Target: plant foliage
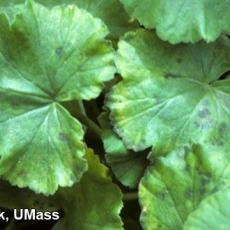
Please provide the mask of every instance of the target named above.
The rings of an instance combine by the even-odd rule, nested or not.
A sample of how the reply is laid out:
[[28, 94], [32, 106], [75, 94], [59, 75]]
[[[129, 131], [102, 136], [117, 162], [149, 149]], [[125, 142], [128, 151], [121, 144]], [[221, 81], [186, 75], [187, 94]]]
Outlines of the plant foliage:
[[121, 0], [127, 10], [133, 18], [137, 18], [146, 28], [155, 28], [157, 33], [162, 40], [166, 40], [172, 43], [187, 42], [196, 42], [201, 39], [203, 39], [209, 42], [216, 40], [222, 32], [230, 33], [230, 16], [229, 12], [230, 8], [230, 0], [196, 0], [194, 1], [178, 0], [173, 1], [173, 3], [169, 0], [145, 0], [141, 1], [135, 0]]
[[[230, 229], [230, 71], [230, 0], [190, 1], [126, 0], [0, 0], [0, 187], [0, 208], [9, 210], [25, 208], [43, 211], [59, 211], [63, 217], [50, 227], [54, 230], [142, 229], [147, 230], [207, 230]], [[5, 229], [23, 229], [13, 221]], [[23, 227], [32, 229], [35, 224], [27, 221]]]

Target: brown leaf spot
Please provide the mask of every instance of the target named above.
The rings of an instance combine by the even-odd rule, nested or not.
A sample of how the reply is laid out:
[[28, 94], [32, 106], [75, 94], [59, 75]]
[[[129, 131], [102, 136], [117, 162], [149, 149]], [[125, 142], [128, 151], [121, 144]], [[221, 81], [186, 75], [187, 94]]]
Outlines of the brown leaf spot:
[[189, 189], [186, 189], [185, 193], [185, 197], [188, 198], [192, 198], [194, 193], [193, 189], [191, 188], [187, 188]]
[[64, 54], [64, 50], [63, 47], [58, 47], [57, 49], [56, 47], [55, 54], [60, 57], [61, 56]]
[[205, 118], [209, 116], [210, 114], [209, 110], [206, 108], [203, 109], [198, 112], [199, 117], [201, 118]]
[[223, 123], [220, 123], [218, 130], [221, 137], [223, 137], [225, 134], [227, 130], [227, 124], [225, 122], [221, 122]]
[[68, 135], [65, 133], [61, 132], [60, 134], [59, 132], [59, 139], [64, 142], [68, 144], [70, 141]]
[[165, 75], [164, 75], [166, 79], [173, 78], [177, 78], [178, 76], [176, 74], [170, 73], [165, 73]]

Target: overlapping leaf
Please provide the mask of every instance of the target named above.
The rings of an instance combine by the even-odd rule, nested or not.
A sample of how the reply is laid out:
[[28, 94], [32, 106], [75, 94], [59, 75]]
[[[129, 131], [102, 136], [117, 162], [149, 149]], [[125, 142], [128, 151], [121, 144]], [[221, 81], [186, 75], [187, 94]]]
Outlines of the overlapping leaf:
[[56, 205], [55, 200], [49, 197], [49, 198], [45, 196], [38, 194], [33, 193], [33, 192], [28, 189], [21, 189], [15, 186], [11, 186], [8, 182], [0, 181], [0, 206], [3, 208], [12, 210], [18, 208], [16, 209], [26, 208], [30, 209], [32, 208], [41, 211], [45, 211], [49, 210], [51, 211], [59, 209]]
[[211, 143], [223, 147], [223, 149], [230, 149], [230, 123], [229, 119], [230, 115], [230, 79], [217, 80], [230, 69], [230, 44], [229, 39], [224, 37], [213, 43], [207, 44], [202, 42], [194, 45], [182, 45], [172, 46], [167, 43], [160, 41], [153, 33], [140, 30], [135, 33], [129, 33], [120, 41], [119, 45], [118, 56], [116, 62], [118, 68], [124, 79], [114, 87], [108, 98], [107, 106], [111, 109], [111, 117], [116, 131], [123, 139], [128, 148], [136, 150], [141, 150], [153, 145], [156, 149], [156, 153], [165, 153], [180, 145], [184, 145], [190, 142]]
[[[87, 10], [89, 12], [94, 16], [99, 18], [103, 20], [104, 22], [108, 27], [111, 33], [111, 37], [117, 39], [126, 32], [130, 30], [132, 30], [137, 27], [136, 23], [132, 22], [123, 7], [119, 0], [70, 0], [80, 8]], [[47, 0], [39, 0], [43, 2], [41, 3], [47, 4]], [[68, 1], [64, 0], [63, 2], [68, 3], [69, 0]], [[53, 5], [53, 1], [49, 1], [52, 3]]]
[[137, 18], [146, 28], [155, 28], [158, 35], [164, 40], [170, 41], [171, 43], [188, 42], [195, 42], [201, 39], [203, 39], [209, 42], [217, 39], [221, 33], [226, 33], [230, 34], [230, 13], [229, 15], [230, 7], [230, 0], [197, 0], [193, 1], [177, 0], [173, 1], [167, 0], [145, 0], [141, 1], [137, 0], [121, 0], [127, 10], [133, 18]]
[[206, 229], [215, 230], [219, 229], [228, 230], [230, 225], [230, 213], [229, 209], [230, 205], [230, 190], [228, 189], [219, 192], [205, 199], [200, 205], [197, 210], [192, 213], [188, 218], [188, 219], [185, 224], [184, 230], [202, 230]]
[[67, 228], [65, 229], [78, 230], [78, 229], [85, 230], [108, 230], [123, 229], [121, 220], [119, 215], [122, 207], [121, 194], [119, 189], [112, 181], [109, 175], [108, 169], [102, 164], [100, 162], [97, 156], [93, 154], [92, 150], [88, 149], [87, 152], [87, 159], [89, 163], [89, 169], [83, 176], [82, 180], [72, 188], [65, 189], [59, 192], [59, 197], [57, 201], [64, 209], [66, 216], [64, 220], [60, 223], [62, 227], [59, 229]]
[[226, 188], [230, 186], [230, 159], [229, 152], [225, 153], [222, 150], [212, 146], [207, 146], [203, 147], [195, 145], [192, 149], [188, 148], [173, 151], [166, 157], [162, 157], [155, 162], [154, 166], [150, 166], [140, 184], [139, 191], [139, 197], [142, 208], [141, 221], [143, 228], [149, 230], [179, 230], [183, 228], [189, 214], [198, 208], [201, 201], [211, 194]]
[[127, 149], [122, 141], [112, 129], [110, 122], [109, 123], [108, 113], [104, 111], [99, 118], [100, 123], [103, 129], [102, 139], [106, 155], [105, 155], [107, 162], [111, 168], [116, 177], [122, 184], [131, 188], [135, 188], [138, 186], [139, 182], [143, 175], [148, 164], [146, 153], [140, 152], [135, 152], [127, 150]]
[[112, 78], [115, 70], [113, 63], [113, 51], [109, 44], [104, 39], [108, 32], [104, 24], [98, 19], [93, 18], [90, 14], [73, 6], [65, 7], [56, 7], [51, 10], [28, 0], [24, 8], [10, 26], [5, 15], [0, 14], [0, 106], [1, 110], [0, 115], [0, 173], [2, 177], [21, 187], [27, 186], [35, 191], [49, 194], [55, 192], [58, 186], [70, 186], [75, 182], [79, 180], [88, 167], [84, 156], [83, 131], [80, 123], [75, 119], [62, 107], [61, 102], [76, 99], [90, 99], [98, 96], [103, 86], [103, 82]]
[[[58, 5], [66, 5], [75, 4], [80, 8], [86, 10], [94, 16], [100, 18], [108, 27], [110, 31], [110, 35], [112, 39], [117, 39], [126, 32], [133, 29], [137, 27], [137, 23], [131, 21], [119, 0], [38, 0], [36, 1], [46, 6], [51, 7]], [[0, 0], [0, 5], [6, 7], [8, 11], [11, 16], [12, 14], [11, 7], [7, 7], [13, 4], [19, 4], [24, 2], [26, 0]]]

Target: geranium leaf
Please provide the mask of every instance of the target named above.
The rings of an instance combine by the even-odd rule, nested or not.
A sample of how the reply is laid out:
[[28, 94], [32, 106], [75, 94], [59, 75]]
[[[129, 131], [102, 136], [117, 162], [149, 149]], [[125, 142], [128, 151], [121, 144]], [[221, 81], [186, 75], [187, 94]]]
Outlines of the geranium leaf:
[[102, 164], [100, 162], [97, 156], [93, 152], [92, 150], [88, 149], [86, 155], [88, 162], [89, 166], [89, 170], [84, 174], [82, 180], [71, 188], [67, 188], [60, 190], [58, 194], [57, 201], [63, 208], [66, 216], [65, 215], [64, 223], [62, 222], [62, 226], [66, 225], [66, 229], [99, 230], [104, 229], [108, 230], [117, 229], [123, 229], [121, 220], [119, 215], [122, 207], [121, 193], [119, 189], [112, 181], [108, 173], [108, 169]]
[[113, 63], [113, 51], [110, 45], [104, 38], [107, 34], [107, 30], [104, 24], [98, 19], [93, 18], [90, 14], [73, 6], [69, 7], [56, 7], [50, 10], [31, 1], [27, 1], [22, 11], [9, 26], [6, 15], [0, 14], [0, 105], [1, 109], [0, 118], [0, 174], [13, 184], [23, 187], [27, 186], [35, 191], [50, 194], [55, 192], [59, 186], [71, 186], [74, 182], [78, 181], [87, 168], [87, 163], [84, 156], [83, 130], [80, 123], [69, 114], [61, 104], [61, 102], [76, 99], [90, 99], [98, 96], [102, 89], [103, 82], [112, 78], [115, 70]]
[[131, 188], [136, 188], [138, 185], [140, 180], [144, 173], [148, 163], [149, 162], [145, 159], [147, 158], [146, 153], [141, 152], [137, 152], [127, 151], [128, 152], [108, 153], [106, 155], [106, 160], [108, 164], [111, 168], [117, 179], [118, 180], [125, 186], [127, 186]]
[[203, 39], [209, 42], [216, 40], [222, 32], [230, 34], [230, 13], [229, 15], [230, 7], [230, 0], [210, 0], [212, 1], [202, 0], [191, 1], [179, 0], [173, 1], [173, 3], [169, 0], [165, 0], [161, 1], [157, 0], [146, 0], [142, 1], [134, 0], [121, 0], [131, 17], [138, 19], [146, 28], [155, 28], [157, 33], [161, 38], [162, 40], [166, 40], [172, 43], [187, 42], [195, 42], [201, 39]]
[[209, 197], [202, 201], [197, 210], [190, 214], [185, 224], [184, 230], [202, 230], [206, 229], [215, 230], [219, 229], [228, 230], [230, 225], [230, 213], [229, 209], [230, 205], [230, 190], [226, 188], [226, 190], [221, 191], [210, 196]]
[[222, 75], [230, 69], [230, 40], [224, 37], [213, 43], [207, 44], [202, 42], [194, 45], [182, 45], [172, 46], [167, 43], [160, 41], [153, 33], [140, 30], [135, 33], [129, 33], [120, 41], [119, 45], [118, 56], [116, 62], [118, 68], [124, 79], [114, 87], [108, 97], [107, 105], [111, 111], [111, 117], [116, 131], [122, 138], [127, 147], [136, 151], [144, 149], [153, 145], [156, 149], [157, 153], [163, 154], [177, 146], [184, 145], [190, 142], [209, 143], [215, 144], [221, 146], [226, 149], [230, 147], [230, 125], [229, 121], [230, 111], [230, 78], [222, 80], [218, 80]]
[[99, 120], [100, 124], [103, 129], [102, 139], [104, 147], [106, 153], [105, 157], [108, 164], [111, 168], [116, 177], [116, 179], [122, 183], [122, 184], [131, 188], [135, 188], [138, 186], [139, 182], [143, 175], [148, 164], [147, 158], [147, 154], [143, 152], [135, 152], [127, 150], [127, 149], [122, 141], [112, 129], [112, 127], [109, 121], [108, 112], [105, 112], [100, 115]]
[[[80, 8], [86, 10], [94, 16], [99, 18], [107, 25], [110, 32], [110, 38], [117, 39], [126, 32], [137, 28], [137, 23], [130, 20], [130, 19], [123, 6], [119, 0], [38, 0], [36, 1], [46, 6], [51, 7], [58, 5], [66, 5], [75, 4]], [[0, 0], [0, 5], [5, 6], [3, 7], [9, 6], [12, 4], [19, 4], [24, 2], [26, 0]], [[11, 13], [10, 8], [11, 7], [7, 7], [9, 8], [9, 13]]]
[[[126, 32], [134, 29], [137, 27], [137, 23], [131, 21], [128, 15], [119, 0], [75, 0], [71, 2], [73, 2], [79, 7], [86, 10], [91, 13], [92, 13], [92, 15], [101, 19], [102, 19], [107, 26], [111, 33], [111, 37], [117, 39]], [[43, 0], [44, 2], [47, 0]]]
[[50, 197], [48, 197], [38, 194], [36, 194], [28, 189], [21, 189], [15, 186], [12, 186], [8, 183], [4, 181], [0, 181], [0, 206], [3, 208], [12, 210], [15, 209], [19, 209], [23, 208], [32, 209], [32, 208], [37, 210], [44, 211], [50, 210], [51, 211], [56, 210], [60, 207], [56, 207], [55, 200]]
[[191, 148], [187, 147], [187, 148], [175, 150], [165, 157], [160, 157], [147, 171], [140, 184], [139, 191], [139, 197], [142, 208], [141, 222], [144, 229], [159, 230], [178, 230], [183, 229], [184, 224], [189, 214], [198, 208], [200, 202], [208, 196], [216, 192], [229, 187], [230, 183], [230, 163], [229, 152], [227, 153], [222, 152], [219, 148], [212, 146], [207, 146], [203, 147], [195, 145]]

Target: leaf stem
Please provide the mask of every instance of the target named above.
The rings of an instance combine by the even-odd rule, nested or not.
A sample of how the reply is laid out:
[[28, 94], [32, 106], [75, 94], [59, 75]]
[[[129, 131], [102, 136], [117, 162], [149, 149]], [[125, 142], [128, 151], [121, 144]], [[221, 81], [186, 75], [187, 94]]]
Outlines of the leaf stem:
[[87, 116], [82, 100], [76, 100], [78, 101], [73, 101], [70, 103], [66, 104], [67, 107], [76, 118], [90, 129], [93, 133], [97, 135], [97, 137], [101, 138], [102, 134], [102, 129], [92, 120]]
[[93, 121], [86, 116], [82, 115], [80, 115], [79, 120], [83, 121], [81, 122], [83, 123], [91, 130], [92, 130], [100, 139], [102, 135], [102, 131], [100, 127]]
[[80, 100], [76, 101], [76, 102], [80, 111], [83, 115], [87, 116], [86, 113], [83, 102], [81, 101], [83, 100]]
[[123, 201], [127, 201], [134, 200], [138, 199], [138, 193], [136, 192], [129, 192], [131, 193], [127, 193], [123, 194]]

